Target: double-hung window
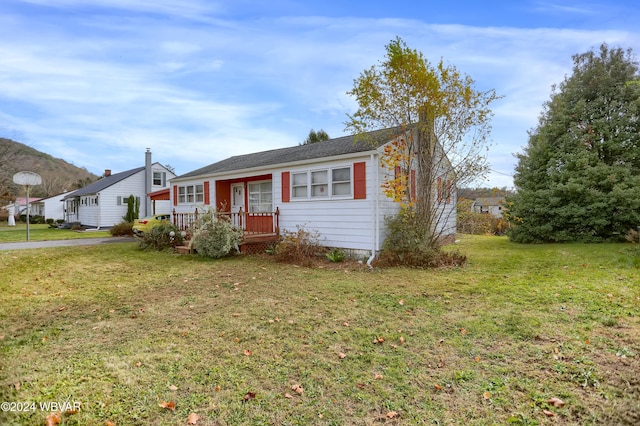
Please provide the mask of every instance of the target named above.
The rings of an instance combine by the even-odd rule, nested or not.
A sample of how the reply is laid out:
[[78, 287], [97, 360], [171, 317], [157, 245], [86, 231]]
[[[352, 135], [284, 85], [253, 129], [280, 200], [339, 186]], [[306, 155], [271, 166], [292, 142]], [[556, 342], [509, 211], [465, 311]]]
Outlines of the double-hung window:
[[338, 198], [347, 197], [352, 195], [352, 172], [350, 167], [339, 167], [329, 169], [305, 171], [292, 173], [291, 193], [292, 199], [307, 199]]
[[203, 184], [197, 184], [193, 185], [179, 186], [178, 189], [178, 204], [200, 203], [204, 203], [204, 188]]
[[263, 182], [252, 182], [248, 184], [249, 198], [249, 213], [268, 212], [273, 212], [272, 193], [272, 181], [265, 181]]

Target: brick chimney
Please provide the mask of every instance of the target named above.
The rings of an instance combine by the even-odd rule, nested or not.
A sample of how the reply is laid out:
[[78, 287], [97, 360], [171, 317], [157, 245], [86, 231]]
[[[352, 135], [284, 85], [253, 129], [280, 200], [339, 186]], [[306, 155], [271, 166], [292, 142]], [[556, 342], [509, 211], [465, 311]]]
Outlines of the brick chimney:
[[104, 177], [109, 177], [111, 174], [111, 170], [109, 169], [105, 169], [104, 173]]

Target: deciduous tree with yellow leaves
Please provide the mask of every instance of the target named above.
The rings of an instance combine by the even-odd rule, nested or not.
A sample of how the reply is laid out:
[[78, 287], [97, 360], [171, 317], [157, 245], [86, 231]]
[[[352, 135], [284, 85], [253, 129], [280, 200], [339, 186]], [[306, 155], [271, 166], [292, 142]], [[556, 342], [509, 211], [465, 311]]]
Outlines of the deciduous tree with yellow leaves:
[[346, 130], [361, 136], [374, 130], [392, 128], [396, 136], [391, 144], [387, 145], [381, 157], [381, 164], [394, 172], [382, 183], [384, 192], [390, 197], [402, 203], [401, 215], [410, 227], [417, 246], [427, 249], [438, 248], [446, 228], [438, 225], [449, 221], [449, 215], [455, 215], [455, 208], [442, 208], [451, 197], [454, 185], [462, 186], [480, 178], [488, 171], [487, 152], [489, 146], [490, 122], [493, 115], [489, 107], [491, 103], [500, 98], [493, 89], [485, 91], [474, 89], [475, 81], [450, 65], [446, 65], [442, 59], [434, 66], [419, 52], [409, 48], [401, 38], [397, 37], [386, 46], [386, 58], [377, 65], [363, 71], [354, 82], [354, 88], [347, 93], [356, 99], [359, 107], [346, 123]]

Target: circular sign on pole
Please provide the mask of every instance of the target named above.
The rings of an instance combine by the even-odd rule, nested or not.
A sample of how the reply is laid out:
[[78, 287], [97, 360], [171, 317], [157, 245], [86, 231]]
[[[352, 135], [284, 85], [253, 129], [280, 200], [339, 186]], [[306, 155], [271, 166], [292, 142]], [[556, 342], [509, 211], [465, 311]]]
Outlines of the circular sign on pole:
[[29, 191], [29, 187], [35, 185], [39, 185], [42, 183], [42, 179], [40, 175], [34, 172], [22, 171], [14, 174], [13, 178], [13, 182], [20, 185], [24, 185], [26, 189], [26, 240], [29, 241], [30, 237], [30, 225], [29, 227], [30, 220]]
[[42, 183], [42, 179], [40, 175], [36, 173], [27, 171], [23, 171], [17, 173], [13, 175], [13, 182], [20, 185], [29, 185], [27, 186], [39, 185]]

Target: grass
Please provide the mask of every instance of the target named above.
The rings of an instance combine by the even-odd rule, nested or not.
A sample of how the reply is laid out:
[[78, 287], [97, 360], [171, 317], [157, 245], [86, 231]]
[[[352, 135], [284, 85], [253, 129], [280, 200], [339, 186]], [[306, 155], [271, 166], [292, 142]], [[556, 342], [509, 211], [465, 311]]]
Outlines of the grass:
[[[370, 272], [360, 265], [327, 263], [321, 268], [311, 269], [272, 263], [269, 258], [239, 257], [217, 261], [165, 253], [138, 251], [134, 243], [100, 246], [0, 252], [0, 401], [31, 402], [69, 401], [82, 403], [79, 412], [62, 416], [63, 425], [148, 425], [186, 424], [190, 413], [199, 415], [198, 425], [415, 424], [636, 424], [640, 418], [640, 313], [639, 250], [631, 245], [515, 245], [500, 237], [464, 237], [457, 247], [470, 258], [466, 267], [433, 271], [387, 269]], [[37, 409], [21, 413], [0, 412], [0, 424], [43, 424], [49, 412]], [[566, 405], [556, 408], [550, 398], [560, 398]]]
[[[75, 231], [68, 229], [63, 229], [51, 228], [46, 224], [30, 224], [29, 229], [29, 241], [65, 240], [73, 239], [106, 237], [110, 236], [109, 231]], [[15, 227], [9, 227], [6, 222], [0, 222], [0, 243], [18, 242], [22, 242], [26, 241], [26, 223], [17, 223]]]

